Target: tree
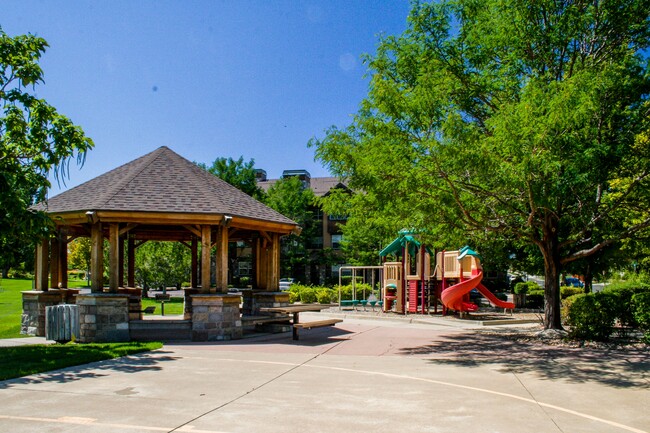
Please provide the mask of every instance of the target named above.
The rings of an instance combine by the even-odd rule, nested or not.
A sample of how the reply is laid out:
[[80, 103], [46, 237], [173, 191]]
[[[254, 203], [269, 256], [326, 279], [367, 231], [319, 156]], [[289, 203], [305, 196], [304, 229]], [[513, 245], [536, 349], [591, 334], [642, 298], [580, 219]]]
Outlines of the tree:
[[650, 3], [646, 0], [614, 1], [458, 1], [429, 4], [414, 3], [404, 35], [382, 39], [376, 55], [367, 59], [372, 77], [368, 95], [351, 125], [344, 129], [330, 128], [322, 140], [312, 140], [318, 158], [336, 175], [347, 177], [351, 188], [380, 196], [397, 197], [398, 211], [432, 232], [442, 233], [446, 227], [461, 227], [480, 238], [490, 235], [515, 244], [535, 245], [543, 258], [546, 283], [544, 328], [561, 329], [559, 279], [563, 266], [602, 250], [650, 225], [648, 211], [639, 207], [639, 198], [648, 198], [650, 167], [649, 149], [638, 138], [648, 131], [648, 99], [650, 87], [647, 63]]
[[31, 35], [9, 36], [0, 28], [0, 102], [2, 106], [0, 117], [0, 210], [0, 255], [6, 258], [16, 253], [12, 245], [13, 240], [19, 239], [24, 243], [29, 243], [44, 235], [51, 223], [45, 213], [33, 211], [30, 206], [45, 199], [50, 183], [47, 176], [53, 174], [57, 180], [66, 179], [70, 160], [75, 157], [78, 164], [82, 164], [87, 151], [93, 147], [93, 141], [84, 135], [83, 131], [44, 100], [38, 98], [27, 90], [43, 82], [43, 72], [38, 63], [48, 45], [44, 39]]
[[153, 288], [164, 288], [174, 286], [179, 286], [184, 282], [189, 281], [191, 265], [191, 261], [190, 250], [179, 242], [167, 242], [149, 241], [136, 249], [136, 270], [135, 274], [138, 284], [146, 289]]
[[215, 159], [210, 167], [203, 163], [198, 163], [197, 165], [244, 192], [249, 195], [259, 200], [263, 199], [264, 192], [257, 184], [253, 158], [248, 162], [244, 162], [243, 156], [236, 161], [231, 158], [219, 158]]
[[84, 270], [89, 276], [91, 264], [91, 239], [88, 237], [80, 237], [68, 243], [68, 266], [73, 269]]
[[270, 207], [296, 222], [302, 229], [301, 235], [291, 234], [282, 238], [281, 274], [290, 276], [301, 281], [305, 281], [306, 273], [306, 266], [309, 262], [309, 247], [313, 240], [319, 233], [320, 226], [314, 221], [315, 197], [313, 191], [305, 186], [298, 177], [288, 177], [279, 180], [272, 185], [267, 192], [266, 204]]

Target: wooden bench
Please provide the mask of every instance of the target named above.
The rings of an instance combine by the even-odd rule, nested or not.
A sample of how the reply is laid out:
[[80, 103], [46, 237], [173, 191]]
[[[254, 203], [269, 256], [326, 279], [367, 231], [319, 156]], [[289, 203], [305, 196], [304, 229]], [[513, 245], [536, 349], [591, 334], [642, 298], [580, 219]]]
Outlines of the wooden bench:
[[293, 325], [293, 340], [299, 340], [297, 329], [310, 329], [322, 327], [332, 326], [343, 321], [342, 319], [324, 319], [326, 320], [321, 320], [309, 322], [295, 323]]
[[149, 306], [142, 310], [141, 311], [142, 313], [149, 314], [153, 314], [155, 311], [156, 306]]

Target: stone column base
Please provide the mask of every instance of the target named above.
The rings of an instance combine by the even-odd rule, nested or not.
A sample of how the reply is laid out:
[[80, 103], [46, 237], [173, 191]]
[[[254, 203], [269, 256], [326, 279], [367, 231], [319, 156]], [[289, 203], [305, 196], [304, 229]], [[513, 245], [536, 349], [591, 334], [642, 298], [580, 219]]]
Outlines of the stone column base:
[[269, 313], [261, 313], [259, 308], [277, 307], [281, 307], [289, 305], [289, 292], [277, 292], [259, 291], [257, 292], [253, 292], [253, 299], [252, 303], [253, 315], [266, 315]]
[[184, 288], [184, 315], [183, 319], [192, 321], [192, 301], [191, 297], [196, 294], [200, 293], [200, 288]]
[[129, 327], [129, 295], [123, 294], [93, 293], [89, 294], [81, 294], [77, 295], [77, 304], [79, 308], [80, 334], [78, 341], [83, 343], [94, 342], [124, 342], [130, 340]]
[[240, 309], [241, 298], [239, 295], [225, 294], [195, 294], [191, 296], [192, 312], [192, 341], [219, 341], [237, 339], [243, 338], [243, 330]]
[[46, 307], [60, 304], [62, 299], [62, 294], [57, 290], [51, 290], [46, 292], [42, 291], [26, 291], [22, 292], [23, 300], [23, 312], [21, 320], [21, 334], [36, 336], [45, 336], [45, 311]]

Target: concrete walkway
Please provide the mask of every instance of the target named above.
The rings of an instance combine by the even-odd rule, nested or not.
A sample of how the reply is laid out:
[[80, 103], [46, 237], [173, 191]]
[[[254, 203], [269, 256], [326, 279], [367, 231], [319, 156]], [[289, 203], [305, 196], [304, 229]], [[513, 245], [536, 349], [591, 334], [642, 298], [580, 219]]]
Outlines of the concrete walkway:
[[185, 343], [167, 344], [159, 351], [0, 382], [0, 431], [15, 432], [261, 432], [402, 432], [538, 432], [648, 432], [650, 428], [650, 355], [647, 351], [609, 352], [590, 349], [571, 349], [515, 342], [449, 324], [347, 318], [337, 326], [302, 332], [300, 341], [292, 341], [289, 334], [278, 334], [218, 344]]

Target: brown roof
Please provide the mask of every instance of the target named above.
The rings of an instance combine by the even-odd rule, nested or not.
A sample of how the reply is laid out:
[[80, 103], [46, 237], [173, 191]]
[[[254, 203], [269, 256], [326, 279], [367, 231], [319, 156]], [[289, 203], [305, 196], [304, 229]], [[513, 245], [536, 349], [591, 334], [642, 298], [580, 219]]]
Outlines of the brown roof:
[[47, 200], [35, 207], [50, 213], [61, 213], [83, 211], [125, 211], [167, 213], [194, 213], [228, 215], [278, 223], [296, 225], [295, 222], [244, 193], [231, 185], [163, 146], [154, 151]]

